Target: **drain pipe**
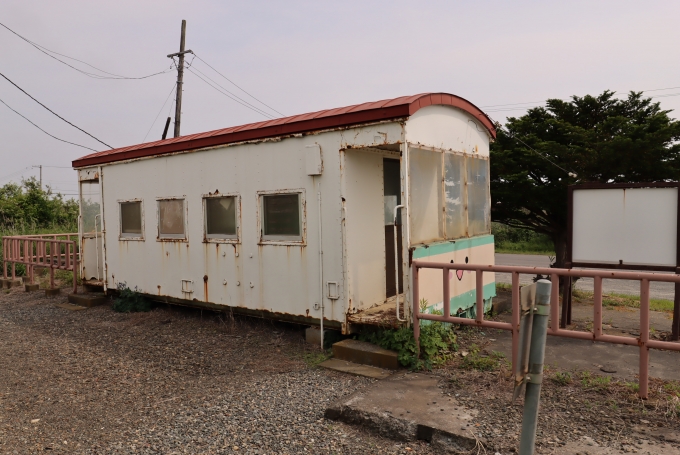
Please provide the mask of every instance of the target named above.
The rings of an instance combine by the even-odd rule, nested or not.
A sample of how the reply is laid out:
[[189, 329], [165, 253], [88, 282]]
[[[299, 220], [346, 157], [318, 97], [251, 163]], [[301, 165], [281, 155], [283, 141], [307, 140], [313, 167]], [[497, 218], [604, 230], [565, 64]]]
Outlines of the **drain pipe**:
[[393, 224], [394, 231], [394, 243], [395, 265], [395, 285], [396, 289], [395, 293], [396, 311], [396, 317], [398, 321], [402, 322], [406, 322], [405, 318], [400, 318], [399, 313], [399, 257], [398, 253], [397, 224], [397, 217], [400, 209], [405, 207], [401, 204], [394, 207], [394, 226]]
[[320, 322], [320, 341], [322, 352], [324, 348], [324, 331], [323, 327], [324, 315], [324, 300], [323, 277], [323, 254], [322, 231], [322, 211], [320, 182], [317, 182], [317, 189], [318, 211], [318, 226], [319, 270], [319, 281], [320, 303], [320, 309], [321, 313]]

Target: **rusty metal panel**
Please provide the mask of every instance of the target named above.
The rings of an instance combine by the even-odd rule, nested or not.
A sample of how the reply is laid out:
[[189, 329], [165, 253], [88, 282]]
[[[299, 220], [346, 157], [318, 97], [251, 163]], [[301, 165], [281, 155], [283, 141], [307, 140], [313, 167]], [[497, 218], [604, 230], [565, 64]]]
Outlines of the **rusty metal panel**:
[[[325, 320], [344, 323], [349, 301], [346, 284], [347, 276], [343, 268], [343, 221], [340, 156], [343, 149], [383, 146], [402, 142], [402, 125], [386, 122], [365, 127], [327, 132], [273, 141], [223, 146], [201, 151], [105, 165], [104, 202], [107, 231], [106, 236], [107, 279], [111, 288], [121, 282], [138, 287], [145, 293], [168, 298], [188, 300], [319, 319], [321, 312], [313, 306], [319, 301], [319, 271], [317, 190], [313, 182], [319, 182], [322, 198], [324, 282], [337, 282], [338, 298], [325, 300]], [[261, 199], [262, 194], [297, 191], [312, 202], [302, 204], [304, 242], [261, 242]], [[216, 195], [238, 195], [238, 239], [206, 238], [203, 198]], [[158, 199], [185, 199], [186, 240], [166, 239], [158, 242]], [[120, 201], [140, 200], [144, 211], [143, 236], [133, 242], [120, 239]], [[305, 150], [310, 145], [317, 145], [323, 153], [323, 176], [307, 176]], [[378, 245], [384, 255], [382, 196], [380, 192], [377, 215], [379, 240]], [[382, 150], [373, 154], [379, 162], [383, 159], [380, 153], [399, 154]], [[357, 294], [357, 298], [369, 301], [372, 297]], [[188, 281], [193, 283], [190, 294], [186, 292]], [[384, 278], [376, 285], [384, 291]], [[382, 186], [382, 175], [378, 174], [377, 183]], [[354, 202], [356, 209], [363, 202], [359, 199]], [[384, 256], [381, 262], [384, 275]]]

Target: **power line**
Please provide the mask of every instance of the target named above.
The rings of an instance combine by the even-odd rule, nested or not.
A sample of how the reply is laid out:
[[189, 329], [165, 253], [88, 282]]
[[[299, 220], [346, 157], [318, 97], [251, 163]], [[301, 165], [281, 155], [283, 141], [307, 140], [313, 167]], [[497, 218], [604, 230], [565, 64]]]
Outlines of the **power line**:
[[214, 89], [220, 93], [241, 105], [258, 113], [264, 116], [269, 119], [273, 119], [274, 117], [264, 112], [257, 108], [252, 107], [249, 105], [240, 101], [227, 93], [226, 93], [213, 85], [205, 79], [199, 75], [190, 68], [186, 68], [189, 71], [201, 80]]
[[199, 73], [209, 80], [218, 87], [224, 90], [223, 94], [231, 99], [244, 106], [259, 113], [264, 116], [270, 119], [276, 118], [275, 117], [263, 110], [253, 105], [234, 94], [228, 90], [212, 79], [204, 73], [197, 69], [195, 69], [195, 73], [193, 68], [187, 67], [187, 70], [191, 72], [198, 77], [202, 79], [207, 83], [208, 82], [196, 73], [197, 72]]
[[[167, 70], [140, 77], [128, 77], [119, 75], [102, 70], [86, 62], [51, 50], [28, 39], [19, 34], [0, 22], [0, 25], [44, 54], [53, 59], [91, 78], [100, 79], [116, 79], [139, 80], [148, 78], [156, 75], [168, 73], [171, 70]], [[56, 57], [51, 54], [55, 54], [84, 64], [96, 70], [109, 75], [110, 76], [104, 76], [94, 73], [84, 71]]]
[[91, 137], [102, 144], [112, 149], [113, 147], [100, 140], [91, 134], [80, 128], [57, 114], [28, 93], [7, 77], [4, 74], [0, 73], [0, 77], [1, 76], [33, 100], [51, 113], [70, 125]]
[[15, 113], [23, 118], [34, 126], [41, 131], [51, 137], [59, 141], [73, 145], [90, 150], [97, 152], [96, 151], [98, 150], [68, 141], [64, 140], [53, 135], [46, 131], [26, 117], [11, 107], [5, 102], [0, 98], [0, 102]]
[[165, 100], [162, 106], [154, 120], [151, 126], [144, 137], [144, 138], [142, 142], [143, 144], [144, 142], [151, 131], [157, 120], [171, 96], [175, 89], [177, 85], [176, 83], [173, 83], [171, 90]]
[[[543, 105], [547, 100], [538, 101], [515, 103], [480, 106], [480, 108], [484, 109], [488, 112], [501, 112], [522, 110], [537, 107]], [[680, 87], [668, 87], [666, 88], [661, 88], [642, 90], [641, 93], [671, 90], [680, 88]], [[676, 96], [680, 95], [680, 93], [675, 93], [673, 94], [664, 94], [651, 96], [652, 99]], [[567, 99], [558, 99], [562, 101], [571, 101], [571, 98]], [[509, 106], [519, 106], [515, 108]], [[532, 105], [530, 106], [522, 106], [524, 105]], [[493, 109], [486, 109], [491, 108]]]
[[33, 166], [29, 166], [24, 168], [1, 177], [0, 178], [0, 182], [15, 176], [16, 175], [20, 175], [24, 173], [26, 172], [24, 171], [31, 170]]
[[277, 113], [283, 117], [286, 115], [282, 113], [261, 101], [243, 89], [235, 83], [218, 71], [204, 60], [198, 56], [194, 53], [195, 57], [205, 64], [214, 71], [221, 76], [226, 80], [245, 93], [249, 96], [268, 108]]

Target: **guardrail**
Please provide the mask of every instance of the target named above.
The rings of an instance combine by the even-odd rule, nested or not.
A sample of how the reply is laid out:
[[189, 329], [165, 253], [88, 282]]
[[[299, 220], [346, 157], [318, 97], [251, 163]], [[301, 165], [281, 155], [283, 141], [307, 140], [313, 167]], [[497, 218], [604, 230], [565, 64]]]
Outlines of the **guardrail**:
[[[412, 262], [414, 338], [419, 353], [420, 320], [428, 320], [459, 324], [508, 330], [512, 332], [512, 365], [515, 372], [519, 359], [518, 354], [520, 315], [520, 294], [519, 275], [525, 274], [549, 276], [552, 283], [559, 283], [559, 276], [572, 277], [590, 277], [594, 279], [593, 331], [589, 332], [563, 329], [559, 328], [559, 286], [555, 285], [551, 289], [549, 335], [626, 345], [639, 346], [639, 397], [646, 399], [648, 395], [649, 348], [656, 349], [680, 351], [680, 343], [654, 340], [649, 340], [649, 285], [651, 281], [680, 283], [680, 275], [594, 270], [542, 268], [467, 264], [434, 263], [415, 260]], [[602, 334], [602, 282], [603, 278], [640, 281], [640, 336], [636, 338]], [[512, 273], [512, 323], [485, 320], [483, 305], [483, 272]], [[450, 316], [450, 270], [467, 270], [475, 273], [476, 281], [476, 318], [472, 319]], [[443, 287], [443, 315], [421, 314], [419, 306], [419, 285], [418, 278], [420, 269], [437, 269], [442, 271]]]
[[2, 238], [3, 254], [3, 279], [8, 280], [8, 267], [11, 263], [11, 280], [16, 280], [16, 263], [25, 265], [30, 284], [34, 284], [34, 269], [39, 268], [47, 268], [50, 272], [50, 288], [54, 289], [54, 270], [72, 271], [73, 275], [73, 293], [77, 293], [77, 282], [79, 255], [77, 233], [68, 233], [64, 234], [51, 234], [16, 236], [7, 236]]

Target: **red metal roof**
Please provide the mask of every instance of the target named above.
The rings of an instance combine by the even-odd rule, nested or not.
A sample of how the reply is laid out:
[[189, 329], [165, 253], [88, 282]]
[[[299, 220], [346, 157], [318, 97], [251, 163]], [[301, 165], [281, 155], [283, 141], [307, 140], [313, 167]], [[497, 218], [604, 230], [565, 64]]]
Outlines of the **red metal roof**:
[[487, 129], [492, 137], [496, 138], [496, 128], [487, 115], [469, 101], [454, 95], [443, 93], [427, 93], [422, 94], [366, 103], [276, 119], [147, 143], [94, 153], [77, 159], [72, 162], [74, 168], [96, 165], [137, 158], [167, 154], [239, 142], [340, 127], [410, 116], [422, 108], [431, 105], [447, 105], [461, 109], [479, 120]]

